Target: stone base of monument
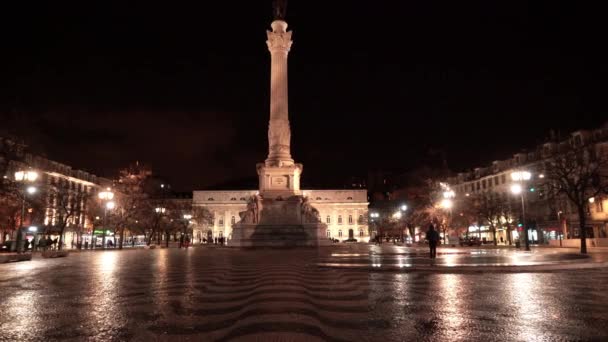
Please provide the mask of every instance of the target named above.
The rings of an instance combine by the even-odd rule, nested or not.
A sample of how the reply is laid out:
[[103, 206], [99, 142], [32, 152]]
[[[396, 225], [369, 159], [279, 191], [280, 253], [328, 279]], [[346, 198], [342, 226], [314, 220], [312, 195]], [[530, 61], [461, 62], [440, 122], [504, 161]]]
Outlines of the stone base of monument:
[[245, 224], [238, 224], [233, 228], [232, 239], [227, 246], [234, 247], [298, 247], [308, 247], [327, 246], [331, 245], [331, 241], [325, 236], [325, 225], [320, 224], [283, 225]]
[[236, 247], [306, 247], [327, 246], [331, 245], [331, 241], [326, 237], [326, 225], [320, 222], [318, 218], [312, 214], [313, 208], [309, 206], [302, 196], [293, 196], [284, 200], [270, 199], [264, 199], [258, 202], [259, 212], [243, 212], [242, 221], [233, 226], [232, 237], [227, 246]]

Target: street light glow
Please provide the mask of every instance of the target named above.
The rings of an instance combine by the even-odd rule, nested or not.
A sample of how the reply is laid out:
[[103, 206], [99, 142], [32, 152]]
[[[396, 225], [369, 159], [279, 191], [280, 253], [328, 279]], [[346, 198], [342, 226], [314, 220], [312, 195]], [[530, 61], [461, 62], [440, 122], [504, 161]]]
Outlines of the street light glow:
[[37, 188], [33, 186], [31, 186], [26, 189], [26, 190], [28, 194], [34, 194], [37, 190]]
[[34, 171], [19, 171], [15, 172], [15, 180], [18, 181], [28, 181], [32, 182], [36, 180], [38, 177], [38, 173]]
[[451, 209], [453, 205], [453, 203], [451, 199], [447, 198], [441, 201], [441, 207], [445, 209]]
[[28, 226], [28, 231], [33, 232], [35, 232], [39, 229], [35, 226], [30, 226], [29, 228]]
[[408, 209], [407, 205], [403, 204], [403, 206], [402, 204], [400, 208], [401, 210], [402, 211], [406, 211]]
[[111, 201], [110, 201], [106, 203], [106, 208], [111, 210], [112, 209], [116, 208], [115, 207], [115, 202]]
[[519, 184], [515, 184], [511, 185], [511, 192], [516, 195], [520, 194], [522, 191], [522, 186]]
[[190, 220], [193, 216], [190, 214], [184, 214], [183, 217], [185, 220]]
[[403, 216], [402, 215], [400, 211], [397, 211], [397, 212], [393, 214], [393, 218], [399, 219]]
[[111, 188], [107, 188], [106, 191], [103, 191], [98, 194], [99, 198], [103, 200], [112, 200], [114, 197], [114, 193], [109, 189]]
[[155, 212], [158, 213], [163, 213], [165, 212], [165, 208], [161, 207], [157, 207], [156, 209], [155, 207]]
[[443, 192], [443, 198], [445, 199], [449, 199], [455, 197], [455, 192], [452, 190], [447, 191]]
[[511, 173], [511, 177], [513, 181], [526, 181], [531, 179], [531, 173], [527, 171], [517, 171]]
[[592, 197], [588, 199], [589, 203], [594, 203], [595, 202], [595, 198], [593, 197]]

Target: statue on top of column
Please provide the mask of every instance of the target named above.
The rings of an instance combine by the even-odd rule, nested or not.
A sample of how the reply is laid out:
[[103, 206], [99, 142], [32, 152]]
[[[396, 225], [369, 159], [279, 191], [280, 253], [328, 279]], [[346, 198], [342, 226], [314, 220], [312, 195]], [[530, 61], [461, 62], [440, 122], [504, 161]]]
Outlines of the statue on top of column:
[[287, 0], [274, 0], [273, 2], [274, 20], [284, 20], [286, 16], [286, 14]]

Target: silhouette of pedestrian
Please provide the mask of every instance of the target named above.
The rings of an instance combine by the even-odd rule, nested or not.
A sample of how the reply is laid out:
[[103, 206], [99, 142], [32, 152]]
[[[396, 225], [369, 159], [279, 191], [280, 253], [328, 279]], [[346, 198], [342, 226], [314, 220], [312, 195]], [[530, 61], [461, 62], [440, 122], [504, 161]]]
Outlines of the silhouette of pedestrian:
[[435, 230], [433, 225], [431, 224], [430, 223], [429, 229], [426, 233], [426, 239], [428, 240], [430, 249], [430, 258], [434, 259], [435, 257], [436, 259], [436, 250], [437, 244], [440, 238], [439, 233]]

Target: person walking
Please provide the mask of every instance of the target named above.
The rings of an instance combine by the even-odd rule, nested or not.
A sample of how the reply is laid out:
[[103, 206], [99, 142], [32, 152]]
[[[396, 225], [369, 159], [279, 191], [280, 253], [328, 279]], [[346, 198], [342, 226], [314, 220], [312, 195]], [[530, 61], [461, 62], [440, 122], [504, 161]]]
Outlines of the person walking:
[[426, 239], [427, 239], [429, 243], [430, 253], [430, 258], [435, 259], [436, 257], [436, 250], [437, 244], [440, 238], [439, 234], [434, 228], [433, 224], [430, 224], [429, 229], [426, 233]]

